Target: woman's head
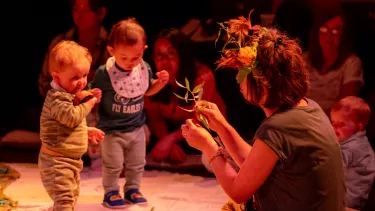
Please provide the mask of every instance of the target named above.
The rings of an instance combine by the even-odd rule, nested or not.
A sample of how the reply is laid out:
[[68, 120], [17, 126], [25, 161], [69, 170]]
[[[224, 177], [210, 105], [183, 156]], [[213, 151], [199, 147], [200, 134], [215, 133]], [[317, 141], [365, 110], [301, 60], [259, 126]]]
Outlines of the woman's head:
[[258, 42], [257, 55], [258, 65], [247, 77], [240, 85], [243, 94], [246, 100], [251, 103], [271, 109], [282, 107], [294, 106], [305, 96], [308, 86], [308, 77], [307, 66], [302, 57], [302, 51], [298, 43], [294, 40], [289, 38], [275, 29], [268, 29], [263, 35]]
[[191, 82], [195, 81], [196, 76], [195, 73], [195, 66], [193, 56], [189, 45], [190, 41], [184, 34], [177, 29], [170, 28], [162, 31], [158, 36], [155, 42], [153, 49], [153, 58], [155, 66], [157, 71], [166, 70], [170, 74], [169, 84], [173, 86], [175, 85], [175, 80], [182, 82], [186, 76]]
[[345, 25], [344, 21], [343, 14], [339, 5], [334, 4], [330, 5], [323, 5], [317, 3], [315, 6], [316, 15], [315, 15], [312, 28], [310, 33], [309, 54], [310, 61], [313, 67], [317, 68], [319, 70], [321, 69], [324, 63], [324, 59], [323, 55], [331, 55], [336, 56], [336, 62], [332, 65], [331, 65], [330, 69], [334, 69], [340, 66], [345, 60], [349, 55], [349, 46], [347, 38]]
[[86, 30], [90, 29], [94, 27], [100, 26], [106, 14], [106, 0], [71, 0], [72, 13], [74, 22], [76, 26], [79, 30]]

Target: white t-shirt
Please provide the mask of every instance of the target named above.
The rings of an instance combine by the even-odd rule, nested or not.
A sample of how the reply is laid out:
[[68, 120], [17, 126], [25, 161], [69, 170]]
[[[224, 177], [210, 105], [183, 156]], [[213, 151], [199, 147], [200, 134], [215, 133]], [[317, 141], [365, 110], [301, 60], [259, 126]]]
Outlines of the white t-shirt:
[[360, 59], [355, 55], [350, 55], [346, 60], [339, 68], [330, 71], [326, 73], [322, 74], [317, 70], [310, 66], [309, 69], [309, 87], [307, 97], [317, 102], [322, 108], [327, 113], [337, 101], [341, 91], [342, 86], [350, 82], [360, 82], [362, 86], [364, 82], [363, 76], [362, 63]]

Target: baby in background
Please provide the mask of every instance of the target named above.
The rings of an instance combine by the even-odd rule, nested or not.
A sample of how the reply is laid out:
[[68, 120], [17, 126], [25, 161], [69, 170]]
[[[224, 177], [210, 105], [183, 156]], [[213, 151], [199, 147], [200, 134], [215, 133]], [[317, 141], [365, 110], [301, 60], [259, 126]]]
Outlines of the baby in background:
[[[143, 28], [133, 18], [120, 21], [113, 26], [109, 36], [107, 49], [112, 57], [108, 59], [106, 63], [98, 68], [94, 80], [88, 85], [92, 88], [98, 88], [102, 90], [102, 99], [99, 105], [99, 121], [97, 127], [101, 129], [105, 132], [104, 140], [101, 144], [101, 150], [103, 165], [103, 172], [102, 177], [103, 181], [104, 193], [103, 205], [109, 208], [122, 208], [129, 204], [146, 204], [147, 200], [140, 191], [140, 184], [144, 169], [146, 153], [146, 140], [144, 127], [146, 118], [144, 107], [144, 96], [156, 94], [166, 85], [169, 79], [169, 75], [166, 70], [156, 73], [157, 79], [153, 79], [151, 68], [143, 59], [144, 50], [147, 49], [146, 40], [146, 34]], [[118, 184], [119, 176], [125, 164], [125, 174], [124, 199], [120, 194], [120, 188]]]
[[331, 111], [331, 121], [340, 145], [345, 171], [345, 180], [347, 188], [346, 197], [346, 206], [355, 209], [361, 209], [367, 200], [375, 175], [375, 157], [374, 152], [367, 138], [365, 129], [369, 121], [371, 111], [367, 103], [361, 98], [353, 96], [348, 96], [337, 102], [333, 107]]
[[87, 86], [87, 76], [89, 72], [92, 58], [87, 49], [72, 41], [61, 41], [51, 50], [49, 60], [49, 70], [53, 79], [51, 83], [52, 89], [48, 91], [44, 103], [40, 119], [40, 138], [42, 142], [38, 164], [43, 185], [50, 197], [54, 202], [53, 211], [72, 211], [76, 205], [80, 186], [80, 173], [83, 167], [82, 156], [87, 150], [89, 140], [95, 143], [104, 139], [104, 133], [100, 130], [86, 125], [86, 117], [94, 106], [101, 98], [101, 90], [91, 90], [93, 97], [82, 103], [76, 102], [75, 95], [80, 95], [81, 91]]

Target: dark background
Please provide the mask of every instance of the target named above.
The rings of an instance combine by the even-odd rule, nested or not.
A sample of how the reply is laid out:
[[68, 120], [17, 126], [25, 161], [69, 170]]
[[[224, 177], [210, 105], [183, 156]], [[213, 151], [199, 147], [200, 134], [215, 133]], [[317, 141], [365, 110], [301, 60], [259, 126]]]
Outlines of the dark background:
[[[31, 8], [26, 8], [31, 14], [24, 17], [17, 17], [8, 22], [20, 30], [20, 46], [15, 49], [15, 54], [11, 53], [13, 58], [16, 54], [15, 68], [4, 70], [3, 80], [0, 91], [3, 107], [0, 118], [0, 137], [7, 131], [21, 125], [19, 129], [25, 129], [38, 131], [39, 125], [29, 125], [25, 128], [19, 123], [31, 119], [39, 119], [40, 111], [43, 101], [39, 95], [38, 88], [38, 78], [48, 45], [55, 36], [73, 27], [69, 0], [40, 0], [27, 2]], [[210, 16], [212, 8], [222, 8], [226, 0], [132, 0], [109, 0], [109, 5], [104, 24], [106, 28], [110, 28], [111, 24], [128, 17], [135, 17], [145, 29], [148, 37], [148, 45], [152, 45], [155, 34], [165, 27], [181, 27], [192, 17], [204, 18]], [[375, 1], [370, 0], [362, 2], [353, 0], [348, 2], [344, 1], [343, 6], [350, 28], [350, 35], [356, 52], [363, 62], [366, 86], [362, 93], [364, 95], [375, 86], [375, 79], [374, 75], [375, 69], [375, 27], [374, 23]], [[256, 3], [259, 13], [270, 13], [272, 6], [270, 0], [248, 0]], [[215, 7], [209, 5], [215, 1]]]

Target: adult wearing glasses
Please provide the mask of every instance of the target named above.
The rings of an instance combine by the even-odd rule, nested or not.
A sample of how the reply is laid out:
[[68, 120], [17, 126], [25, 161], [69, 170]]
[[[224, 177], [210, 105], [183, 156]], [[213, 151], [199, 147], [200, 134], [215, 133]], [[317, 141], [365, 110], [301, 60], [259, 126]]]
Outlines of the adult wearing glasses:
[[154, 161], [160, 162], [165, 161], [171, 163], [183, 163], [186, 158], [186, 154], [200, 154], [200, 151], [190, 147], [182, 136], [180, 126], [188, 119], [193, 117], [194, 113], [185, 111], [180, 108], [191, 109], [194, 105], [193, 101], [186, 102], [176, 97], [173, 92], [181, 96], [185, 96], [186, 89], [179, 87], [176, 83], [177, 80], [180, 84], [185, 84], [185, 77], [189, 81], [191, 89], [196, 86], [204, 82], [202, 100], [206, 100], [217, 104], [221, 112], [226, 113], [226, 109], [224, 104], [216, 89], [216, 82], [212, 70], [194, 58], [194, 52], [191, 51], [191, 42], [184, 34], [177, 29], [169, 28], [160, 32], [153, 46], [153, 70], [158, 71], [167, 70], [170, 76], [168, 84], [157, 94], [151, 97], [145, 99], [145, 106], [148, 125], [152, 133], [156, 139], [153, 143], [151, 139], [150, 147], [152, 148], [150, 153]]
[[309, 47], [306, 56], [309, 66], [310, 75], [309, 80], [309, 90], [306, 96], [317, 102], [328, 115], [333, 104], [344, 97], [353, 95], [355, 96], [359, 94], [360, 90], [364, 83], [362, 65], [361, 59], [352, 52], [348, 43], [347, 30], [342, 13], [341, 8], [335, 4], [328, 5], [320, 4], [316, 4], [315, 9], [313, 26], [311, 30]]

